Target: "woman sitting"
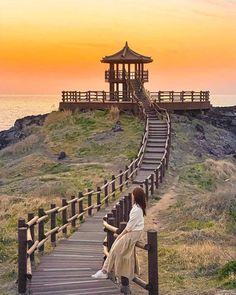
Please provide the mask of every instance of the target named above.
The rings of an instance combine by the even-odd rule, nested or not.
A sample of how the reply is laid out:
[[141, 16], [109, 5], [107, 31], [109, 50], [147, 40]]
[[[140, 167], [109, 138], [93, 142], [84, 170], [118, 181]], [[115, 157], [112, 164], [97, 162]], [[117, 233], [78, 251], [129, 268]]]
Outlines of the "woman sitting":
[[144, 226], [144, 217], [146, 214], [146, 199], [144, 191], [141, 187], [138, 187], [133, 190], [132, 196], [133, 206], [130, 212], [129, 220], [125, 228], [121, 234], [117, 237], [110, 250], [109, 255], [106, 260], [101, 270], [99, 270], [96, 274], [92, 275], [93, 278], [100, 279], [104, 279], [108, 278], [108, 273], [114, 271], [115, 276], [121, 278], [122, 287], [120, 291], [126, 294], [130, 294], [129, 287], [129, 280], [133, 280], [135, 273], [138, 273], [138, 263], [135, 251], [135, 244], [140, 240]]

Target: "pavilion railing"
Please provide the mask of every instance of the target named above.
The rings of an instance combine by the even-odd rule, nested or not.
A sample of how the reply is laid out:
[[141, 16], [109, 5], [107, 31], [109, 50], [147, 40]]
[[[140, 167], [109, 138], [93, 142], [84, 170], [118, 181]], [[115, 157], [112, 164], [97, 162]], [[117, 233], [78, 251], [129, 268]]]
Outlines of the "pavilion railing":
[[29, 213], [28, 216], [28, 220], [22, 219], [18, 219], [18, 294], [24, 294], [27, 290], [27, 280], [32, 278], [32, 266], [35, 262], [35, 256], [36, 252], [43, 254], [45, 249], [45, 243], [50, 240], [51, 246], [55, 247], [60, 234], [67, 238], [68, 228], [69, 227], [75, 228], [77, 222], [83, 222], [87, 216], [91, 216], [94, 212], [99, 211], [101, 207], [108, 206], [110, 200], [115, 200], [118, 194], [123, 192], [124, 188], [129, 186], [132, 182], [137, 173], [142, 161], [148, 138], [148, 127], [149, 121], [143, 109], [140, 106], [139, 111], [139, 117], [145, 120], [145, 126], [138, 154], [134, 160], [116, 175], [112, 175], [110, 180], [105, 180], [103, 185], [94, 189], [89, 189], [85, 192], [79, 192], [77, 196], [72, 196], [70, 200], [62, 199], [61, 207], [55, 204], [51, 204], [47, 211], [43, 208], [39, 208], [37, 214]]
[[178, 92], [174, 91], [159, 91], [157, 92], [149, 92], [150, 96], [152, 101], [156, 100], [158, 102], [205, 102], [209, 101], [210, 96], [210, 92], [208, 91], [198, 91], [200, 92], [192, 91], [182, 91]]
[[[128, 101], [134, 103], [134, 101], [132, 93], [128, 91], [116, 91], [112, 92], [100, 91], [62, 91], [62, 102], [68, 102], [72, 103], [83, 102], [103, 102], [103, 103], [111, 101], [116, 102]], [[178, 102], [209, 102], [210, 96], [210, 91], [198, 91], [200, 92], [192, 91], [183, 91], [179, 92], [169, 91], [159, 91], [157, 92], [149, 92], [151, 101], [156, 101], [160, 103], [163, 102], [169, 103]]]
[[106, 70], [105, 73], [105, 80], [106, 82], [119, 81], [123, 81], [127, 78], [129, 78], [131, 80], [138, 79], [138, 78], [142, 79], [143, 82], [148, 82], [149, 75], [148, 70], [146, 70], [139, 74], [139, 72], [137, 71], [133, 71], [129, 72], [125, 70], [126, 71], [121, 70], [115, 71], [117, 70]]
[[115, 92], [97, 91], [62, 91], [62, 102], [75, 102], [73, 103], [80, 102], [103, 102], [115, 101], [120, 102], [126, 100], [132, 102], [133, 102], [132, 97], [131, 97], [129, 92], [113, 91]]

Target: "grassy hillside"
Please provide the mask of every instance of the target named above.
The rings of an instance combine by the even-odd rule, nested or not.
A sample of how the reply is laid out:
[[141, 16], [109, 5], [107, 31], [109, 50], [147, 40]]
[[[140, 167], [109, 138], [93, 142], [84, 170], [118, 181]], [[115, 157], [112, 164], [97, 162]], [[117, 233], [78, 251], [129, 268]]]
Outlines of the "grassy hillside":
[[[0, 151], [0, 252], [0, 258], [1, 266], [0, 271], [1, 281], [0, 294], [7, 294], [6, 288], [11, 294], [9, 282], [13, 282], [16, 277], [16, 234], [17, 218], [26, 216], [27, 212], [34, 212], [40, 207], [48, 208], [51, 202], [59, 204], [62, 197], [69, 197], [88, 188], [94, 188], [124, 167], [137, 153], [143, 130], [143, 123], [131, 115], [122, 115], [118, 118], [118, 114], [101, 111], [95, 111], [81, 114], [77, 114], [53, 112], [47, 117], [44, 125], [27, 127], [30, 136], [19, 142]], [[123, 131], [113, 133], [112, 129], [117, 119], [120, 120]], [[58, 155], [63, 150], [67, 156], [64, 160], [58, 160]]]
[[[236, 142], [232, 133], [195, 119], [191, 120], [184, 116], [172, 115], [173, 131], [170, 169], [163, 185], [154, 198], [162, 200], [152, 202], [146, 218], [146, 229], [155, 228], [159, 233], [159, 255], [160, 289], [161, 294], [172, 295], [192, 295], [235, 294], [236, 284], [236, 160], [231, 156], [223, 153], [225, 144], [231, 144], [233, 149]], [[140, 256], [142, 268], [142, 277], [146, 278], [147, 257], [141, 251]], [[204, 129], [204, 138], [195, 127], [200, 123]], [[140, 288], [135, 288], [135, 294], [143, 294]], [[215, 152], [218, 148], [219, 155], [214, 155], [211, 151], [211, 146]], [[231, 293], [225, 293], [221, 290], [226, 290]]]

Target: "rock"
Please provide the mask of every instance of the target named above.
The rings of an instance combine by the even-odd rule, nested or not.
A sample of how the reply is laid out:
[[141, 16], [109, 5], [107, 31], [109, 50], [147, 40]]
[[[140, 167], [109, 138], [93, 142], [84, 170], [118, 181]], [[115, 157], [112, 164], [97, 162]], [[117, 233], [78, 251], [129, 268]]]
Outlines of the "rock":
[[196, 150], [195, 150], [193, 154], [195, 154], [193, 155], [199, 158], [202, 158], [202, 153], [200, 151]]
[[29, 116], [19, 119], [16, 120], [14, 126], [7, 130], [1, 131], [0, 134], [0, 150], [25, 138], [30, 135], [30, 130], [26, 127], [34, 125], [42, 126], [45, 120], [45, 119], [48, 114], [43, 115]]
[[63, 150], [62, 152], [60, 152], [58, 156], [58, 160], [62, 160], [66, 158], [66, 154]]
[[103, 132], [97, 133], [91, 137], [90, 136], [89, 141], [108, 141], [113, 139], [115, 135], [112, 131], [105, 131]]
[[112, 128], [112, 131], [115, 132], [119, 132], [124, 131], [122, 127], [121, 126], [121, 122], [119, 121], [118, 120]]
[[197, 131], [202, 133], [205, 134], [204, 127], [198, 123], [195, 125], [195, 127]]
[[236, 127], [236, 119], [234, 119], [231, 121], [231, 125]]
[[197, 115], [196, 118], [200, 119], [217, 127], [220, 128], [230, 131], [235, 134], [236, 134], [236, 127], [235, 129], [236, 123], [236, 106], [231, 106], [233, 107], [214, 107], [204, 115], [200, 114]]

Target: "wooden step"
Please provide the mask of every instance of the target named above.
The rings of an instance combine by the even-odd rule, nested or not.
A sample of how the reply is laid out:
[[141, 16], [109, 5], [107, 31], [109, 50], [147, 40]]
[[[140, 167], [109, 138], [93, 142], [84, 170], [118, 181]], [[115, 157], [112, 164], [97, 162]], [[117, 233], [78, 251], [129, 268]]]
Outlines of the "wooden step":
[[152, 143], [148, 142], [146, 146], [148, 148], [159, 148], [164, 150], [165, 148], [165, 142], [163, 143], [154, 143], [150, 142]]
[[166, 134], [168, 129], [165, 127], [158, 127], [148, 126], [148, 130], [151, 131], [161, 131], [159, 132], [163, 131], [161, 132], [166, 132]]
[[165, 151], [164, 147], [146, 147], [145, 152], [146, 153], [156, 153], [163, 154]]
[[155, 170], [158, 166], [160, 162], [157, 164], [142, 164], [140, 167], [140, 171], [145, 170], [151, 171], [155, 171]]
[[143, 160], [152, 160], [156, 161], [157, 159], [157, 161], [161, 159], [162, 159], [163, 153], [145, 153], [144, 156]]
[[161, 159], [154, 159], [156, 160], [152, 159], [143, 159], [142, 164], [148, 165], [152, 164], [150, 165], [157, 165], [158, 167], [158, 163], [159, 164]]

